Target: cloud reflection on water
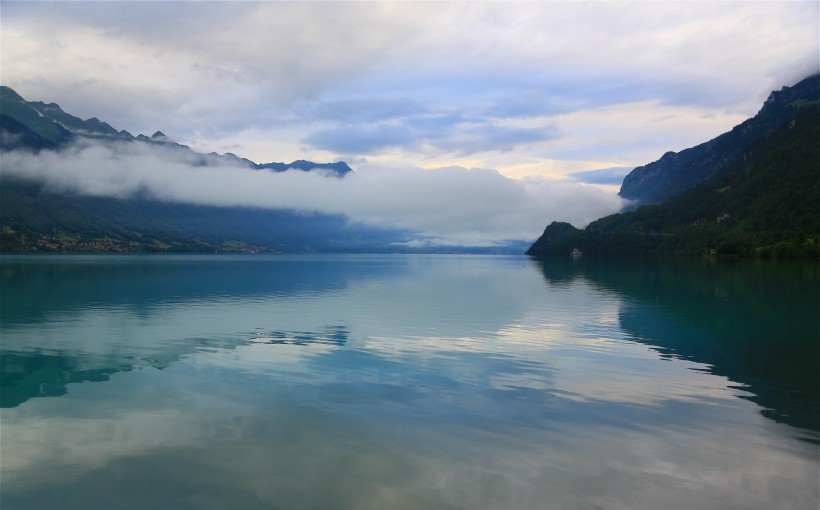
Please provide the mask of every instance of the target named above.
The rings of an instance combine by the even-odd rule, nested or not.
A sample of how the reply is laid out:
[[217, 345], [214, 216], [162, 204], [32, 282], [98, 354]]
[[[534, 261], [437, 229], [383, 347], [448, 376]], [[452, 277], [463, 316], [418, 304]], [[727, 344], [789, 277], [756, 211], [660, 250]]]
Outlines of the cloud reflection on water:
[[[203, 296], [170, 302], [149, 294], [110, 308], [90, 307], [69, 321], [57, 308], [36, 311], [32, 324], [4, 326], [3, 350], [19, 356], [61, 355], [70, 361], [61, 376], [69, 391], [57, 398], [33, 398], [3, 412], [3, 502], [11, 508], [80, 507], [271, 508], [540, 508], [547, 500], [554, 508], [689, 508], [696, 506], [731, 508], [811, 507], [817, 503], [817, 459], [790, 428], [764, 418], [726, 376], [713, 375], [707, 365], [662, 353], [623, 329], [623, 313], [643, 302], [595, 272], [559, 274], [545, 288], [538, 265], [521, 258], [400, 258], [377, 278], [349, 278], [344, 285], [293, 293], [288, 300], [274, 293]], [[105, 381], [77, 384], [75, 365], [110, 370]], [[342, 275], [366, 260], [335, 258]], [[136, 362], [150, 355], [170, 360], [159, 368]], [[111, 341], [114, 331], [132, 331], [120, 341]], [[249, 276], [266, 266], [248, 265]]]

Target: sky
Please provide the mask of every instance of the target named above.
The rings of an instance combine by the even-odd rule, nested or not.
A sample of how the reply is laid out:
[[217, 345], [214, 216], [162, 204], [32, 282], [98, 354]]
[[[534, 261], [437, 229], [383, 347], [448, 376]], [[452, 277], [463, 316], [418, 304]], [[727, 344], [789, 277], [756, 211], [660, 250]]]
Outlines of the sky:
[[[116, 128], [149, 135], [158, 130], [200, 152], [231, 152], [260, 163], [305, 159], [317, 162], [346, 161], [364, 181], [381, 182], [385, 190], [364, 214], [350, 206], [330, 208], [355, 218], [378, 222], [381, 202], [387, 222], [401, 222], [401, 212], [391, 212], [403, 189], [418, 190], [403, 197], [428, 214], [457, 222], [451, 201], [426, 199], [465, 188], [462, 206], [482, 201], [486, 222], [495, 221], [504, 211], [529, 207], [525, 236], [537, 235], [549, 221], [562, 220], [581, 225], [623, 206], [616, 194], [623, 176], [635, 167], [708, 140], [755, 114], [771, 91], [795, 83], [820, 68], [820, 4], [816, 2], [355, 2], [3, 2], [0, 7], [0, 80], [27, 99], [54, 102], [77, 117], [98, 117]], [[455, 236], [410, 221], [404, 223], [435, 236]], [[461, 236], [466, 238], [500, 239], [502, 227], [495, 231]], [[303, 195], [306, 204], [322, 203], [308, 189]], [[381, 191], [363, 186], [361, 200]], [[516, 188], [519, 195], [496, 192]]]

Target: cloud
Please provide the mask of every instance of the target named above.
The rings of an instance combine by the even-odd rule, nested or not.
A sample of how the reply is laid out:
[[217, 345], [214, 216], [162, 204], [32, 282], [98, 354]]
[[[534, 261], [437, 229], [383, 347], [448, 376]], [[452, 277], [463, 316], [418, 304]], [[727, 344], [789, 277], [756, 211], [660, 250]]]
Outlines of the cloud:
[[[817, 2], [686, 2], [682, 3], [558, 2], [491, 3], [341, 2], [68, 2], [62, 3], [4, 2], [2, 24], [3, 80], [28, 99], [59, 102], [67, 111], [85, 118], [96, 116], [121, 129], [149, 134], [159, 129], [184, 143], [213, 148], [238, 143], [237, 154], [262, 161], [307, 157], [310, 150], [369, 157], [391, 149], [423, 150], [417, 154], [396, 152], [396, 160], [427, 165], [433, 157], [444, 167], [458, 155], [507, 151], [503, 165], [488, 156], [476, 159], [476, 166], [510, 167], [540, 157], [558, 133], [569, 142], [562, 147], [580, 161], [590, 161], [583, 133], [597, 128], [591, 115], [582, 123], [566, 122], [585, 113], [644, 103], [668, 109], [675, 119], [661, 136], [635, 118], [610, 123], [602, 138], [620, 137], [623, 128], [646, 141], [646, 150], [631, 152], [628, 164], [640, 165], [672, 148], [683, 148], [680, 137], [704, 129], [703, 115], [716, 114], [723, 121], [718, 132], [730, 129], [734, 118], [753, 115], [769, 92], [819, 69]], [[593, 158], [607, 167], [625, 164], [619, 146], [609, 146]], [[262, 143], [243, 143], [239, 135], [249, 132], [266, 133], [273, 140], [267, 150]], [[549, 131], [539, 133], [545, 126], [516, 125], [516, 121], [549, 118]]]
[[509, 240], [534, 240], [551, 220], [569, 221], [579, 226], [619, 209], [623, 203], [618, 197], [578, 183], [534, 178], [514, 181], [493, 170], [455, 167], [426, 170], [410, 167], [377, 168], [367, 167], [339, 179], [316, 172], [289, 171], [280, 174], [239, 166], [194, 166], [182, 155], [143, 143], [111, 142], [83, 142], [59, 152], [43, 151], [36, 155], [14, 150], [3, 155], [3, 174], [42, 181], [51, 191], [126, 198], [138, 193], [167, 201], [224, 206], [244, 206], [311, 211], [346, 215], [351, 221], [415, 231], [425, 242], [474, 246], [489, 245]]
[[[168, 131], [183, 133], [195, 127], [215, 133], [256, 125], [272, 126], [288, 115], [290, 107], [366, 71], [383, 58], [383, 52], [408, 34], [408, 21], [391, 15], [387, 6], [355, 4], [326, 4], [320, 9], [296, 2], [184, 3], [158, 2], [154, 4], [107, 2], [94, 4], [56, 4], [52, 10], [41, 5], [4, 7], [4, 74], [7, 65], [20, 80], [40, 79], [41, 87], [27, 87], [39, 97], [62, 98], [71, 109], [83, 115], [104, 117], [124, 128], [141, 132], [153, 132], [158, 122]], [[43, 89], [56, 86], [64, 90], [58, 95], [49, 94]], [[142, 107], [131, 108], [135, 101]]]
[[410, 116], [415, 116], [428, 113], [427, 109], [416, 99], [404, 97], [394, 98], [386, 97], [364, 98], [349, 97], [351, 98], [311, 102], [296, 106], [296, 112], [300, 118], [321, 121], [328, 121], [349, 122], [356, 121], [375, 122]]

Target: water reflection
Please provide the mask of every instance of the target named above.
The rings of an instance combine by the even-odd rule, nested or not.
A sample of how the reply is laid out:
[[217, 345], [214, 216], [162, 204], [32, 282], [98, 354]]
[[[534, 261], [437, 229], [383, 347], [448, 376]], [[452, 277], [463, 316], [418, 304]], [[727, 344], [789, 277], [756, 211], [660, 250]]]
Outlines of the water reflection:
[[[712, 353], [742, 340], [723, 339], [722, 322], [744, 315], [752, 301], [718, 276], [711, 276], [712, 301], [704, 297], [705, 281], [676, 267], [684, 282], [658, 268], [613, 267], [614, 275], [586, 260], [557, 264], [514, 257], [357, 257], [250, 258], [192, 257], [3, 260], [3, 328], [2, 499], [4, 508], [463, 508], [478, 509], [591, 508], [817, 508], [818, 451], [790, 427], [761, 416], [758, 404], [768, 388], [784, 383], [780, 375], [753, 381]], [[735, 297], [743, 304], [740, 311], [718, 310]], [[37, 288], [60, 294], [39, 300]]]
[[170, 303], [217, 299], [223, 297], [283, 296], [288, 298], [313, 292], [329, 292], [346, 288], [350, 282], [378, 278], [392, 278], [418, 269], [407, 259], [378, 259], [366, 256], [328, 256], [311, 258], [303, 256], [92, 256], [15, 256], [5, 255], [0, 259], [3, 305], [0, 309], [0, 320], [5, 326], [48, 320], [56, 313], [68, 313], [98, 306], [105, 307], [126, 306], [138, 314], [146, 314], [157, 307]]
[[293, 331], [279, 331], [265, 332], [261, 330], [257, 330], [254, 334], [250, 342], [255, 343], [279, 345], [289, 344], [294, 345], [304, 346], [313, 344], [343, 346], [347, 343], [349, 332], [342, 326], [327, 326], [321, 332]]
[[[345, 344], [350, 333], [347, 324], [358, 324], [360, 337], [409, 335], [415, 338], [421, 332], [449, 336], [481, 337], [492, 333], [496, 325], [513, 321], [526, 297], [505, 286], [503, 274], [496, 274], [472, 265], [464, 268], [456, 258], [433, 266], [429, 257], [305, 256], [243, 257], [4, 257], [3, 262], [0, 317], [3, 330], [2, 352], [2, 407], [13, 407], [33, 397], [64, 395], [67, 384], [108, 380], [110, 374], [140, 367], [161, 368], [205, 349], [231, 349], [249, 342], [306, 344], [323, 343]], [[362, 299], [345, 299], [341, 296], [353, 285], [363, 293]], [[405, 307], [411, 302], [418, 319], [405, 320]], [[441, 279], [447, 282], [431, 294], [428, 283]], [[251, 336], [242, 332], [256, 326]]]
[[764, 416], [814, 432], [811, 436], [816, 442], [820, 428], [820, 321], [816, 318], [820, 298], [820, 267], [813, 263], [784, 263], [753, 261], [595, 259], [548, 259], [534, 260], [549, 286], [565, 286], [576, 279], [582, 279], [624, 298], [618, 314], [618, 323], [631, 340], [653, 346], [663, 354], [700, 363], [711, 373], [727, 377], [735, 385], [750, 392], [746, 397], [760, 405]]
[[67, 392], [67, 384], [90, 381], [97, 382], [107, 381], [112, 373], [131, 369], [132, 365], [126, 364], [98, 369], [84, 370], [76, 368], [74, 357], [38, 352], [23, 354], [4, 350], [0, 359], [0, 370], [2, 370], [2, 385], [0, 385], [0, 407], [15, 407], [34, 397], [62, 396]]

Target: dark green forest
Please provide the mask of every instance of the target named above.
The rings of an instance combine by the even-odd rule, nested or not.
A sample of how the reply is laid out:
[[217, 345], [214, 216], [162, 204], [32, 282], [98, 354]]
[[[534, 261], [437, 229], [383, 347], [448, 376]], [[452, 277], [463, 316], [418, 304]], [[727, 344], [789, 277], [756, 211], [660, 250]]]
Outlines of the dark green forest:
[[813, 105], [801, 105], [802, 109], [796, 117], [786, 122], [770, 135], [756, 141], [732, 164], [723, 168], [709, 179], [659, 205], [646, 205], [635, 210], [605, 217], [591, 223], [583, 231], [565, 223], [552, 223], [526, 253], [533, 255], [569, 254], [575, 247], [585, 254], [630, 255], [693, 255], [792, 258], [820, 258], [820, 135], [820, 107]]
[[624, 178], [619, 195], [637, 205], [659, 204], [709, 178], [738, 161], [757, 140], [767, 137], [782, 125], [790, 121], [805, 107], [820, 104], [820, 75], [813, 75], [792, 86], [771, 93], [757, 114], [711, 140], [679, 152], [668, 152], [656, 161], [634, 169]]

